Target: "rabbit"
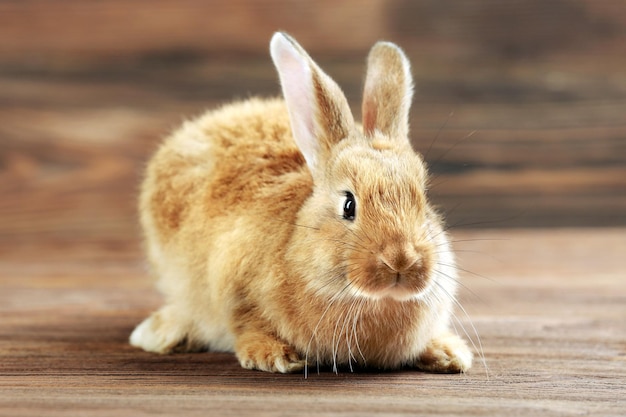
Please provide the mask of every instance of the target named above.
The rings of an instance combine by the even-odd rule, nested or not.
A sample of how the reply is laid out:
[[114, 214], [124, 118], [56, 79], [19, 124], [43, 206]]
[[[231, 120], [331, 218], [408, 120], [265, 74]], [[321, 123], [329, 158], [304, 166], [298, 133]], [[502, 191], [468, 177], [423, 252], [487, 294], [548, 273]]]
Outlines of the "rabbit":
[[234, 352], [242, 368], [283, 373], [302, 371], [310, 367], [385, 369], [413, 368], [436, 373], [463, 373], [471, 367], [473, 355], [465, 341], [449, 329], [457, 285], [454, 256], [441, 218], [427, 199], [427, 171], [423, 158], [412, 149], [408, 137], [408, 120], [413, 91], [410, 64], [401, 48], [390, 42], [376, 42], [368, 55], [362, 107], [362, 124], [355, 122], [343, 92], [291, 36], [277, 31], [270, 41], [270, 54], [279, 76], [284, 98], [253, 98], [225, 105], [186, 123], [165, 140], [149, 163], [139, 198], [139, 212], [148, 256], [165, 304], [136, 327], [129, 338], [132, 345], [156, 353], [208, 351]]

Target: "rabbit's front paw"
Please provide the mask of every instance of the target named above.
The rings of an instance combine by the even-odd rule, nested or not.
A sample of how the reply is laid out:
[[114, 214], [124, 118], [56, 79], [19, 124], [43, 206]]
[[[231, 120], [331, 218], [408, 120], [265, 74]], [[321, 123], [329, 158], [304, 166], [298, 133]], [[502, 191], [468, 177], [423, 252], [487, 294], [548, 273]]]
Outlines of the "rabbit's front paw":
[[237, 343], [236, 355], [242, 367], [248, 369], [255, 369], [269, 372], [288, 373], [296, 372], [301, 370], [305, 367], [305, 362], [292, 347], [280, 341], [265, 335], [257, 334], [240, 337]]
[[415, 365], [424, 371], [440, 373], [462, 373], [468, 370], [472, 364], [473, 355], [463, 340], [456, 335], [447, 333], [431, 340], [424, 351], [420, 355]]
[[174, 351], [176, 347], [186, 340], [186, 333], [185, 326], [176, 318], [173, 307], [167, 306], [154, 313], [137, 326], [130, 336], [130, 345], [141, 348], [146, 351], [164, 354]]

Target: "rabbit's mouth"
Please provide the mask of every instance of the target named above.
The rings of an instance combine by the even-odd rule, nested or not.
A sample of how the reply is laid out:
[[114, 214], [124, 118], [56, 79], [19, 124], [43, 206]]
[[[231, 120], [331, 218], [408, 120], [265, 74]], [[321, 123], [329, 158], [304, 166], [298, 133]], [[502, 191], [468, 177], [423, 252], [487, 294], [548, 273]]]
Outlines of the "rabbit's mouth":
[[420, 277], [418, 278], [410, 276], [406, 274], [396, 274], [395, 281], [388, 287], [382, 290], [383, 298], [392, 298], [398, 301], [405, 301], [417, 298], [427, 289], [427, 281]]
[[427, 290], [430, 279], [425, 274], [412, 272], [413, 273], [403, 273], [384, 271], [379, 271], [376, 274], [365, 280], [352, 280], [352, 286], [360, 296], [371, 299], [378, 300], [386, 298], [390, 298], [399, 301], [405, 301], [419, 299]]

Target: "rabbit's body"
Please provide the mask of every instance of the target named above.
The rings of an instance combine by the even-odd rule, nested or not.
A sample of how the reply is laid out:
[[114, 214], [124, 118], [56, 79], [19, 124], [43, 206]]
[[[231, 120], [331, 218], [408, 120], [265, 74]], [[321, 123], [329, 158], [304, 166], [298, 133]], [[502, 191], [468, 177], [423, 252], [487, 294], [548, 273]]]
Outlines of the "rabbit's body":
[[[412, 151], [404, 132], [406, 97], [397, 102], [399, 122], [384, 116], [376, 89], [364, 99], [364, 127], [353, 122], [342, 94], [294, 41], [278, 33], [273, 39], [272, 54], [280, 74], [286, 101], [254, 99], [226, 106], [187, 123], [166, 141], [149, 164], [140, 199], [140, 209], [149, 257], [166, 298], [164, 307], [140, 324], [131, 336], [131, 344], [159, 353], [208, 349], [235, 352], [243, 367], [287, 373], [311, 364], [364, 365], [381, 368], [412, 366], [439, 372], [460, 372], [470, 367], [472, 355], [462, 340], [448, 331], [457, 283], [453, 257], [438, 215], [429, 207], [424, 194], [426, 175], [421, 158]], [[371, 60], [387, 55], [389, 46], [384, 44]], [[375, 62], [368, 73], [368, 78], [377, 76]], [[407, 66], [394, 68], [406, 78]], [[410, 81], [400, 79], [406, 93]], [[394, 50], [392, 59], [404, 58]]]
[[[174, 348], [191, 349], [207, 347], [216, 350], [233, 350], [234, 338], [228, 324], [231, 313], [230, 294], [243, 284], [227, 280], [229, 276], [250, 275], [250, 271], [260, 271], [267, 253], [285, 251], [287, 235], [297, 213], [291, 207], [300, 205], [310, 193], [312, 182], [302, 157], [291, 137], [287, 111], [283, 100], [253, 100], [229, 105], [189, 122], [167, 139], [149, 164], [140, 199], [141, 222], [145, 233], [148, 256], [159, 278], [158, 285], [170, 305], [171, 326], [148, 350], [167, 352]], [[263, 240], [263, 246], [251, 245], [260, 236], [274, 237]], [[176, 346], [183, 341], [187, 346]]]

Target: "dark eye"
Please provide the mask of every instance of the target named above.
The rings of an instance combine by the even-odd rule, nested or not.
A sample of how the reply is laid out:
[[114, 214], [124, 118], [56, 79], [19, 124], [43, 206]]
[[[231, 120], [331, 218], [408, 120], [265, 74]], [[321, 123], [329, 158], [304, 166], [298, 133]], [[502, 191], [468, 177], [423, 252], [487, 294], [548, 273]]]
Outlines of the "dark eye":
[[343, 218], [347, 220], [353, 221], [355, 219], [356, 211], [356, 202], [354, 196], [351, 192], [345, 192], [346, 198], [343, 207]]

